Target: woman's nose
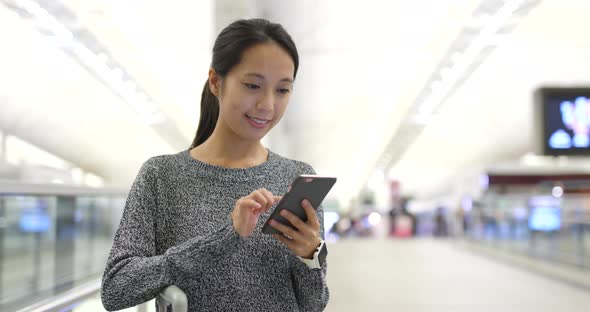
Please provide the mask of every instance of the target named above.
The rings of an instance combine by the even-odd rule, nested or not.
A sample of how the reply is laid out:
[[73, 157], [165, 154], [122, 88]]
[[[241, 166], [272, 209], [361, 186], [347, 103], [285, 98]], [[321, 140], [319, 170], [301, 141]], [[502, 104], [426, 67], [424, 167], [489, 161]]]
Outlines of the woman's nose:
[[272, 110], [274, 106], [274, 94], [271, 92], [266, 92], [264, 96], [257, 102], [256, 108], [262, 110]]

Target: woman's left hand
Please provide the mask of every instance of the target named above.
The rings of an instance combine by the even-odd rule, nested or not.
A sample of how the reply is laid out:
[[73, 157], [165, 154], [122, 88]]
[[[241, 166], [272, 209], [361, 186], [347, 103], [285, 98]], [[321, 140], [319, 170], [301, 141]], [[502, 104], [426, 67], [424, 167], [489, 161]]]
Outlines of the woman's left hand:
[[274, 234], [273, 236], [284, 244], [296, 255], [304, 258], [311, 259], [315, 251], [320, 244], [321, 240], [320, 235], [320, 223], [316, 214], [316, 211], [308, 200], [303, 200], [302, 204], [307, 216], [307, 222], [302, 221], [301, 219], [287, 210], [286, 209], [281, 211], [281, 216], [288, 220], [297, 230], [295, 230], [290, 227], [286, 226], [275, 220], [271, 220], [270, 225], [285, 235], [279, 234]]

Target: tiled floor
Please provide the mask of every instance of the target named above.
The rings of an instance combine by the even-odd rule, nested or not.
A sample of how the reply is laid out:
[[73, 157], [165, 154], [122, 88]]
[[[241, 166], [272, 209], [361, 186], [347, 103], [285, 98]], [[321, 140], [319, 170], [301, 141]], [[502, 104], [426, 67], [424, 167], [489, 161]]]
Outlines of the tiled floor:
[[[459, 311], [484, 311], [495, 312], [500, 311], [537, 312], [552, 311], [567, 312], [590, 311], [590, 291], [574, 287], [489, 258], [483, 254], [470, 252], [449, 242], [432, 240], [402, 241], [374, 240], [350, 240], [329, 245], [329, 263], [328, 280], [331, 296], [330, 302], [326, 311], [333, 312], [364, 311]], [[103, 311], [97, 298], [78, 307], [77, 311]], [[149, 304], [148, 311], [154, 311], [153, 304]]]

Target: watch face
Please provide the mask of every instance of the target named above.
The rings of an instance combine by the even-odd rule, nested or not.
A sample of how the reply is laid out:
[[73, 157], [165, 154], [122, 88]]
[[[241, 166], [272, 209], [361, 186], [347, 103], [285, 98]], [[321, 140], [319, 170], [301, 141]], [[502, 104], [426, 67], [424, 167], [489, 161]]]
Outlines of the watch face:
[[326, 260], [326, 258], [328, 253], [327, 248], [325, 243], [323, 243], [319, 253], [318, 256], [318, 260], [321, 266], [323, 266]]

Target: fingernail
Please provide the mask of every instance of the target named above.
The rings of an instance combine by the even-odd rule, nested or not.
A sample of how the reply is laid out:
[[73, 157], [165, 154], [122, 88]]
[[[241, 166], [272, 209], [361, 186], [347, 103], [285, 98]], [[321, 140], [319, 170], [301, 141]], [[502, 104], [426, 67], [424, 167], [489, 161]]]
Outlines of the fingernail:
[[283, 210], [279, 213], [283, 216], [287, 216], [289, 212], [287, 210]]

